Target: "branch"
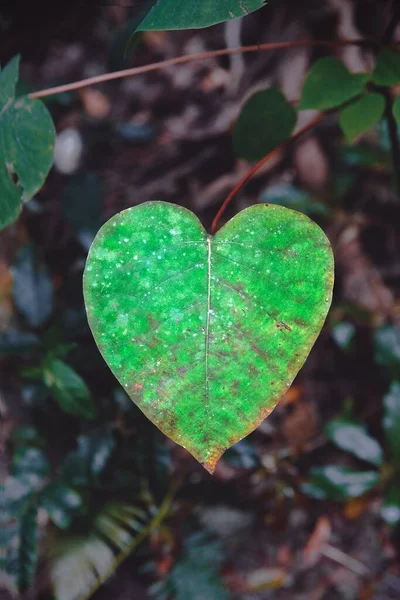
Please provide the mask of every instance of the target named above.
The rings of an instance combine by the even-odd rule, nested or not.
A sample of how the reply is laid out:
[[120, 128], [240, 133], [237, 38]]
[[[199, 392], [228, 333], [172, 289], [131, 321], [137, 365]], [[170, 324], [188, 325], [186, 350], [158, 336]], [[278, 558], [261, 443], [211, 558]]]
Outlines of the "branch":
[[372, 48], [376, 46], [375, 42], [369, 40], [357, 39], [349, 40], [346, 39], [342, 40], [300, 40], [285, 42], [268, 43], [257, 45], [244, 46], [236, 48], [228, 48], [212, 51], [208, 51], [196, 54], [182, 56], [157, 62], [151, 64], [99, 75], [75, 82], [46, 89], [32, 93], [28, 95], [30, 99], [40, 98], [56, 94], [75, 90], [95, 84], [138, 75], [169, 67], [175, 65], [222, 56], [263, 51], [269, 51], [281, 49], [288, 49], [298, 47], [311, 47], [320, 46], [333, 48], [343, 46], [353, 45]]
[[278, 154], [287, 146], [301, 137], [324, 119], [326, 118], [327, 114], [323, 113], [314, 118], [311, 122], [289, 138], [282, 143], [272, 151], [265, 156], [251, 168], [232, 190], [224, 201], [217, 213], [212, 223], [210, 232], [213, 236], [217, 229], [219, 221], [230, 202], [239, 191], [253, 176], [261, 167]]

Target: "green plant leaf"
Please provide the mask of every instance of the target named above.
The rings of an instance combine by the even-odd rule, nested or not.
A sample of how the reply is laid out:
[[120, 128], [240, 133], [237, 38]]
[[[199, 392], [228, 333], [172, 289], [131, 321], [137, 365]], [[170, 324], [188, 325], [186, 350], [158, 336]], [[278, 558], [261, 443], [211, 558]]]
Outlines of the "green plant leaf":
[[385, 496], [383, 505], [381, 508], [381, 516], [389, 525], [394, 526], [398, 525], [400, 522], [400, 486], [398, 483], [394, 483], [389, 489]]
[[174, 600], [201, 600], [205, 599], [212, 600], [229, 600], [231, 595], [218, 574], [223, 560], [222, 544], [217, 540], [213, 539], [208, 532], [200, 532], [191, 535], [186, 539], [181, 558], [176, 563], [163, 581], [153, 586], [152, 591], [157, 598], [174, 598]]
[[377, 59], [376, 67], [372, 75], [372, 81], [376, 84], [382, 86], [391, 86], [400, 82], [400, 54], [387, 48], [383, 48], [380, 52]]
[[339, 121], [340, 125], [348, 141], [352, 142], [360, 135], [372, 128], [375, 124], [379, 122], [383, 115], [385, 110], [385, 100], [381, 93], [369, 93], [340, 110]]
[[399, 126], [400, 124], [400, 96], [397, 96], [393, 104], [393, 114]]
[[168, 30], [201, 28], [229, 20], [233, 18], [245, 16], [265, 6], [265, 0], [220, 0], [216, 3], [215, 0], [203, 0], [199, 2], [196, 0], [158, 0], [138, 27], [138, 31], [159, 30]]
[[50, 577], [57, 600], [78, 600], [82, 598], [89, 598], [94, 591], [114, 572], [122, 559], [129, 555], [151, 529], [159, 517], [158, 510], [152, 518], [145, 512], [135, 506], [121, 502], [114, 502], [105, 505], [95, 517], [93, 522], [93, 526], [87, 534], [81, 536], [71, 535], [59, 537], [49, 550]]
[[37, 506], [32, 503], [21, 517], [19, 531], [19, 553], [18, 578], [19, 588], [22, 592], [29, 587], [33, 581], [36, 569], [38, 554], [38, 547], [39, 537], [37, 516], [38, 516]]
[[376, 329], [375, 336], [375, 356], [376, 362], [386, 370], [392, 379], [396, 379], [400, 381], [400, 329], [395, 326], [387, 324]]
[[88, 389], [82, 378], [68, 365], [62, 361], [57, 359], [53, 359], [49, 361], [46, 361], [43, 372], [44, 380], [46, 384], [51, 391], [55, 399], [63, 410], [67, 413], [90, 419], [95, 417], [96, 413], [92, 398]]
[[361, 73], [352, 74], [346, 67], [343, 62], [334, 57], [326, 57], [318, 60], [314, 63], [308, 73], [304, 85], [299, 109], [314, 109], [327, 110], [339, 106], [360, 94], [369, 78], [369, 74]]
[[87, 485], [91, 479], [99, 476], [105, 468], [115, 448], [115, 441], [110, 426], [105, 426], [78, 437], [78, 448], [67, 456], [64, 462], [63, 469], [64, 478], [76, 485]]
[[39, 259], [32, 246], [26, 246], [19, 251], [12, 270], [13, 276], [13, 287], [12, 289], [14, 301], [18, 309], [24, 316], [30, 326], [36, 328], [41, 326], [48, 318], [52, 312], [53, 308], [53, 290], [51, 280], [45, 266]]
[[53, 123], [49, 113], [43, 103], [39, 100], [32, 100], [25, 96], [16, 98], [15, 89], [18, 78], [19, 62], [19, 57], [14, 57], [0, 72], [0, 226], [0, 230], [16, 219], [22, 208], [22, 203], [28, 201], [42, 186], [52, 165], [55, 137], [55, 132]]
[[242, 109], [233, 131], [233, 144], [238, 155], [250, 161], [257, 161], [270, 152], [290, 136], [295, 126], [297, 117], [296, 111], [280, 91], [272, 88], [255, 93], [246, 103]]
[[384, 409], [383, 427], [385, 431], [385, 435], [395, 462], [400, 464], [400, 382], [396, 381], [393, 381], [388, 393], [385, 396], [383, 401]]
[[35, 447], [22, 446], [15, 449], [12, 465], [12, 474], [19, 479], [26, 482], [33, 487], [36, 486], [44, 480], [50, 473], [50, 469], [48, 461], [43, 451]]
[[350, 498], [361, 496], [374, 487], [379, 482], [380, 476], [377, 471], [359, 471], [348, 467], [335, 465], [322, 466], [311, 469], [309, 481], [302, 485], [302, 491], [306, 494], [317, 499], [327, 499], [339, 501], [344, 501]]
[[335, 419], [325, 427], [325, 431], [328, 438], [340, 448], [349, 452], [359, 458], [377, 466], [383, 465], [383, 452], [378, 442], [368, 434], [366, 427], [362, 423], [341, 419]]
[[55, 525], [62, 529], [69, 527], [73, 519], [80, 511], [82, 504], [82, 497], [77, 491], [62, 481], [56, 481], [49, 484], [43, 491], [40, 496], [40, 506], [44, 508]]
[[308, 355], [323, 325], [331, 300], [333, 281], [333, 257], [329, 242], [319, 227], [304, 215], [275, 205], [255, 205], [238, 214], [213, 237], [208, 236], [196, 217], [184, 208], [163, 202], [149, 202], [117, 214], [100, 229], [90, 250], [84, 273], [84, 294], [89, 323], [101, 353], [126, 391], [147, 417], [167, 435], [190, 452], [211, 472], [225, 450], [251, 432], [271, 411], [289, 386]]

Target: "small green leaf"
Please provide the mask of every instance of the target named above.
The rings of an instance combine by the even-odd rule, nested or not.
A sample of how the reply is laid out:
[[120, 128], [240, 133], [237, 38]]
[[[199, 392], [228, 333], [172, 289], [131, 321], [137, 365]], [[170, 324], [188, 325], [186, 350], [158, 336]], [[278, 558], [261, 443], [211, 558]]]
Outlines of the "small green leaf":
[[326, 57], [318, 60], [314, 63], [308, 73], [304, 85], [300, 105], [300, 109], [314, 109], [327, 110], [339, 106], [357, 96], [361, 93], [369, 77], [369, 74], [361, 73], [352, 74], [346, 67], [343, 62], [334, 57]]
[[383, 505], [381, 509], [381, 515], [384, 520], [391, 526], [397, 526], [400, 522], [400, 486], [398, 483], [394, 483], [389, 489], [385, 496]]
[[281, 92], [275, 89], [270, 89], [256, 92], [245, 104], [240, 114], [233, 131], [233, 144], [238, 155], [250, 161], [257, 161], [270, 152], [290, 136], [296, 124], [297, 113]]
[[350, 498], [361, 496], [374, 487], [379, 482], [380, 476], [378, 472], [374, 471], [358, 471], [348, 467], [335, 465], [328, 465], [323, 467], [316, 467], [311, 470], [309, 482], [302, 485], [302, 491], [309, 496], [319, 499], [327, 499], [339, 501], [344, 501]]
[[44, 264], [40, 262], [32, 246], [26, 246], [19, 251], [13, 269], [13, 293], [14, 301], [17, 307], [31, 327], [37, 328], [41, 326], [49, 317], [53, 309], [53, 290], [51, 281], [47, 270]]
[[16, 477], [26, 482], [33, 487], [42, 482], [50, 473], [50, 469], [48, 461], [44, 453], [39, 449], [35, 447], [29, 447], [24, 446], [16, 448], [13, 456], [12, 469], [12, 474]]
[[158, 0], [149, 12], [138, 28], [139, 31], [158, 30], [168, 30], [201, 28], [229, 20], [233, 18], [245, 16], [265, 6], [265, 0], [217, 0], [203, 0], [199, 2], [196, 0]]
[[39, 100], [31, 100], [26, 96], [16, 97], [15, 89], [18, 78], [19, 62], [19, 57], [14, 57], [0, 73], [0, 226], [0, 230], [16, 219], [21, 210], [22, 203], [30, 200], [42, 186], [52, 165], [55, 136], [54, 126], [51, 117], [43, 103]]
[[393, 114], [399, 126], [400, 124], [400, 96], [398, 96], [395, 100], [393, 104]]
[[18, 581], [20, 590], [24, 591], [32, 584], [37, 566], [39, 537], [38, 524], [38, 513], [36, 505], [30, 505], [21, 517], [19, 535], [19, 563], [18, 568], [19, 574]]
[[361, 459], [371, 463], [379, 467], [383, 462], [383, 452], [378, 442], [368, 434], [366, 427], [361, 423], [354, 421], [350, 421], [342, 419], [335, 419], [326, 426], [325, 431], [328, 438], [340, 448], [349, 452]]
[[46, 362], [44, 368], [44, 381], [51, 391], [55, 399], [63, 410], [67, 413], [91, 419], [95, 417], [96, 413], [90, 393], [84, 381], [69, 365], [58, 359], [54, 359]]
[[59, 480], [48, 485], [43, 491], [40, 496], [40, 506], [45, 509], [49, 517], [55, 525], [62, 529], [69, 527], [73, 519], [80, 511], [82, 504], [82, 497], [77, 491]]
[[89, 433], [78, 437], [78, 448], [67, 456], [64, 462], [63, 469], [64, 476], [67, 480], [76, 485], [87, 485], [93, 477], [98, 477], [104, 470], [115, 448], [115, 440], [111, 430], [108, 426], [104, 426]]
[[376, 84], [382, 86], [390, 86], [395, 85], [400, 82], [400, 54], [387, 48], [381, 50], [378, 56], [376, 67], [372, 75], [372, 81]]
[[383, 401], [384, 409], [383, 427], [384, 427], [386, 438], [392, 453], [393, 458], [396, 463], [400, 463], [400, 382], [396, 381], [393, 381], [388, 393], [385, 396]]
[[339, 123], [348, 141], [352, 142], [360, 135], [371, 129], [374, 125], [380, 121], [384, 113], [385, 107], [385, 99], [380, 93], [369, 93], [340, 110]]
[[151, 421], [176, 442], [183, 446], [211, 471], [224, 451], [252, 431], [270, 412], [287, 389], [308, 355], [323, 324], [331, 301], [333, 281], [333, 257], [329, 242], [320, 228], [304, 215], [275, 205], [255, 205], [238, 214], [213, 237], [208, 236], [196, 217], [184, 208], [163, 202], [149, 202], [117, 214], [100, 229], [90, 250], [84, 273], [84, 294], [89, 323], [99, 348], [111, 369], [131, 398]]
[[388, 373], [391, 378], [400, 380], [400, 329], [395, 326], [387, 324], [380, 327], [376, 330], [375, 337], [375, 354], [376, 362], [387, 370]]

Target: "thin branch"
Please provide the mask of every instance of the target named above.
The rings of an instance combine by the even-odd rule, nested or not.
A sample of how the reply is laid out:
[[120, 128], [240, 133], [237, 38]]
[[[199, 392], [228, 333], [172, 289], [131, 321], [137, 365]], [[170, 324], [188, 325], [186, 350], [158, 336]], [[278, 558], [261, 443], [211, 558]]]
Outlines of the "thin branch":
[[281, 49], [288, 49], [298, 47], [311, 47], [320, 46], [333, 48], [343, 46], [353, 45], [372, 48], [376, 46], [375, 42], [369, 40], [359, 39], [345, 40], [299, 40], [284, 42], [269, 43], [257, 45], [244, 46], [236, 48], [228, 48], [212, 51], [208, 51], [196, 54], [181, 56], [143, 66], [107, 73], [71, 83], [46, 89], [28, 94], [31, 99], [44, 97], [56, 94], [75, 90], [92, 85], [122, 78], [134, 76], [177, 65], [193, 61], [205, 60], [211, 58], [230, 55], [263, 51], [269, 51]]
[[323, 113], [314, 118], [310, 123], [286, 140], [265, 156], [251, 168], [249, 170], [240, 180], [226, 198], [217, 213], [212, 223], [210, 233], [214, 235], [218, 227], [219, 220], [234, 197], [240, 190], [253, 176], [259, 169], [279, 153], [288, 145], [298, 139], [313, 128], [324, 119], [326, 118], [327, 114]]
[[395, 185], [395, 191], [400, 198], [400, 142], [398, 132], [397, 123], [393, 113], [393, 100], [389, 90], [385, 89], [382, 91], [386, 99], [386, 108], [385, 115], [388, 131], [390, 141], [392, 162]]

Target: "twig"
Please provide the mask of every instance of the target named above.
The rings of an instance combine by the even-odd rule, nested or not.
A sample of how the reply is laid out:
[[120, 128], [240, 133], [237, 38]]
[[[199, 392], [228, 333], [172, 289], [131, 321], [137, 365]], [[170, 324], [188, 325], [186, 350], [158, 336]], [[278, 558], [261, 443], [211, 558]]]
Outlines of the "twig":
[[339, 549], [329, 544], [324, 544], [321, 550], [321, 554], [348, 569], [352, 571], [361, 577], [365, 577], [369, 573], [369, 569], [362, 563], [356, 559], [346, 554]]
[[295, 141], [310, 130], [324, 119], [326, 118], [327, 114], [323, 113], [314, 118], [311, 122], [289, 138], [265, 156], [251, 168], [249, 170], [240, 180], [226, 198], [217, 213], [212, 223], [210, 231], [213, 236], [217, 229], [219, 221], [224, 212], [231, 201], [238, 192], [253, 176], [260, 168], [280, 152], [289, 144]]
[[392, 166], [393, 170], [395, 185], [395, 190], [399, 198], [400, 196], [400, 143], [398, 135], [397, 123], [393, 113], [393, 101], [389, 90], [387, 89], [380, 90], [384, 95], [386, 99], [386, 109], [385, 113], [391, 149]]
[[372, 48], [376, 46], [376, 42], [362, 39], [355, 39], [351, 40], [299, 40], [284, 42], [269, 43], [257, 45], [244, 46], [236, 48], [227, 48], [214, 51], [208, 51], [196, 54], [181, 56], [143, 66], [107, 73], [71, 83], [46, 89], [29, 94], [30, 99], [40, 98], [56, 94], [75, 90], [95, 84], [138, 75], [180, 64], [188, 62], [242, 53], [246, 53], [303, 47], [321, 46], [335, 48], [333, 47], [353, 45]]

